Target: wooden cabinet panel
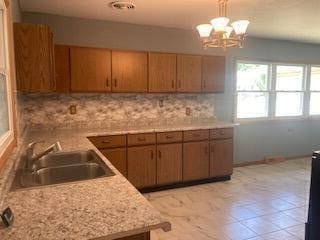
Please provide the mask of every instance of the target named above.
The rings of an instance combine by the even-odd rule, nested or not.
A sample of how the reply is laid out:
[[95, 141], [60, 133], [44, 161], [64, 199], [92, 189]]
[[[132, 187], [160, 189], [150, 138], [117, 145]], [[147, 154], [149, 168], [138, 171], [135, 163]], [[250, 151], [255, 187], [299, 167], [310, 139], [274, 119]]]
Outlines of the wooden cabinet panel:
[[157, 143], [167, 143], [182, 142], [182, 132], [180, 131], [176, 132], [169, 132], [157, 133]]
[[127, 175], [127, 169], [126, 152], [126, 148], [118, 148], [114, 149], [100, 149], [100, 150], [105, 157], [126, 177]]
[[158, 145], [157, 148], [157, 184], [160, 185], [174, 183], [178, 182], [182, 180], [182, 145], [183, 144], [180, 143], [176, 144], [170, 144]]
[[186, 142], [191, 141], [195, 141], [208, 140], [209, 138], [209, 130], [192, 130], [188, 131], [184, 131], [183, 134], [183, 141]]
[[149, 92], [176, 92], [176, 64], [177, 58], [176, 54], [162, 53], [149, 53]]
[[127, 153], [128, 161], [127, 159], [128, 166], [128, 179], [135, 187], [139, 188], [148, 187], [156, 185], [156, 146], [152, 145], [153, 146], [128, 147]]
[[231, 175], [233, 171], [233, 139], [226, 139], [222, 140], [217, 140], [211, 141], [210, 146], [210, 176], [212, 177], [225, 176]]
[[203, 141], [201, 142], [196, 142], [184, 143], [183, 146], [183, 180], [186, 181], [202, 179], [210, 177], [209, 176], [209, 142], [207, 141]]
[[140, 134], [128, 134], [127, 138], [128, 140], [128, 146], [146, 145], [155, 144], [156, 142], [156, 134], [154, 133], [144, 133]]
[[148, 92], [148, 56], [146, 52], [136, 52], [116, 51], [112, 51], [112, 92]]
[[71, 81], [70, 68], [70, 48], [69, 46], [61, 45], [56, 45], [54, 46], [55, 56], [55, 74], [56, 88], [56, 92], [69, 92], [70, 90]]
[[144, 233], [132, 236], [121, 238], [115, 239], [118, 240], [150, 240], [150, 232], [146, 232], [148, 233]]
[[122, 147], [126, 146], [126, 136], [124, 135], [114, 135], [110, 136], [106, 136], [88, 137], [88, 139], [99, 149], [109, 148]]
[[54, 72], [53, 51], [53, 36], [48, 26], [23, 23], [14, 23], [14, 38], [17, 80], [17, 89], [26, 92], [51, 92], [55, 90]]
[[220, 139], [233, 138], [233, 128], [222, 128], [220, 129], [214, 129], [210, 130], [210, 139]]
[[177, 91], [180, 92], [201, 92], [201, 78], [202, 66], [201, 68], [202, 57], [200, 56], [188, 55], [178, 55], [177, 60], [177, 78], [178, 84]]
[[205, 92], [224, 92], [225, 84], [225, 57], [221, 56], [203, 56], [202, 59], [202, 91]]
[[71, 47], [71, 53], [70, 51], [71, 61], [71, 90], [74, 92], [111, 92], [111, 51], [104, 49], [93, 48], [77, 47]]

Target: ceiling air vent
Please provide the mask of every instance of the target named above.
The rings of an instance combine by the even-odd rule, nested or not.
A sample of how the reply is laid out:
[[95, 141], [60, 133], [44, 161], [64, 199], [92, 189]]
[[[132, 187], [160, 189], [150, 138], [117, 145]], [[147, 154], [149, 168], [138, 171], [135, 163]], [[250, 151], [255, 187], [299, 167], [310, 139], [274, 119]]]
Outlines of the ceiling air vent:
[[124, 1], [114, 1], [109, 4], [111, 8], [119, 10], [131, 10], [135, 9], [135, 5], [133, 3]]

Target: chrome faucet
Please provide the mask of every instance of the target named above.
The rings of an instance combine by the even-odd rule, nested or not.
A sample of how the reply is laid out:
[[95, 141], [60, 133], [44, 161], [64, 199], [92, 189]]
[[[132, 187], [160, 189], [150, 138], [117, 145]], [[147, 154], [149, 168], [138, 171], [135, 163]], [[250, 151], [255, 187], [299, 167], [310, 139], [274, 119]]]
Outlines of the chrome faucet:
[[54, 152], [61, 151], [62, 149], [62, 148], [59, 141], [46, 148], [43, 152], [36, 154], [34, 152], [35, 145], [39, 142], [32, 142], [29, 144], [28, 145], [26, 151], [26, 168], [30, 170], [32, 170], [33, 164], [42, 157], [50, 153], [50, 152]]

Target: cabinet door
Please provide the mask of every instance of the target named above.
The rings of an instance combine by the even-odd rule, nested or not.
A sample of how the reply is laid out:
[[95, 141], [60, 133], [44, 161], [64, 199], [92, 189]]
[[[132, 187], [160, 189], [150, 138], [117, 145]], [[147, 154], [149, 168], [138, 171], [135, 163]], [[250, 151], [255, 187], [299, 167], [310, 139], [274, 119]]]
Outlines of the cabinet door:
[[128, 179], [135, 187], [140, 188], [152, 186], [156, 185], [156, 148], [153, 144], [152, 146], [130, 147], [128, 149], [128, 154], [127, 152], [128, 160]]
[[176, 63], [177, 59], [176, 54], [158, 53], [149, 53], [149, 92], [176, 92]]
[[210, 143], [210, 176], [213, 177], [224, 176], [228, 176], [232, 174], [233, 170], [233, 139], [226, 139], [222, 140], [215, 140]]
[[178, 55], [177, 60], [177, 76], [178, 84], [177, 91], [180, 92], [201, 92], [201, 70], [202, 72], [201, 65], [201, 56], [185, 55]]
[[104, 49], [93, 48], [79, 47], [72, 47], [70, 52], [71, 58], [71, 90], [74, 92], [111, 92], [111, 51]]
[[126, 153], [126, 149], [124, 148], [118, 148], [116, 149], [100, 149], [100, 150], [105, 157], [122, 173], [126, 178], [127, 176], [127, 168]]
[[54, 66], [53, 59], [53, 36], [48, 26], [22, 23], [21, 23], [14, 23], [14, 34], [15, 56], [16, 62], [17, 84], [17, 89], [26, 92], [51, 92], [55, 90], [55, 85], [53, 67]]
[[170, 144], [158, 145], [157, 148], [157, 184], [160, 185], [178, 182], [182, 180], [182, 145], [181, 143], [179, 144]]
[[209, 142], [207, 141], [201, 141], [203, 142], [198, 142], [184, 143], [183, 146], [183, 180], [186, 181], [202, 179], [210, 177], [209, 176]]
[[225, 82], [225, 57], [221, 56], [206, 56], [202, 57], [202, 91], [205, 92], [224, 92]]
[[147, 53], [143, 52], [134, 52], [116, 51], [112, 51], [112, 92], [147, 92], [148, 88], [148, 57]]
[[71, 79], [70, 78], [70, 48], [69, 46], [59, 45], [55, 45], [54, 49], [55, 51], [55, 74], [56, 88], [56, 92], [69, 92], [70, 90]]

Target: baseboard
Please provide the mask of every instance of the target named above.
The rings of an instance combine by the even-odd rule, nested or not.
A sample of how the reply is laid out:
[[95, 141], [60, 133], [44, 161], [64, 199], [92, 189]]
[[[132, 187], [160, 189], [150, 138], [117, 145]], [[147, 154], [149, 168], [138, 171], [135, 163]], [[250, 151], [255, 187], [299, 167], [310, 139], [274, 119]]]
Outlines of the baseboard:
[[[266, 160], [264, 159], [262, 160], [261, 160], [246, 162], [232, 165], [234, 166], [232, 167], [242, 167], [254, 165], [267, 164]], [[301, 156], [287, 157], [284, 159], [287, 161], [294, 160], [302, 158], [306, 158], [310, 157], [311, 160], [311, 155], [299, 155]]]

